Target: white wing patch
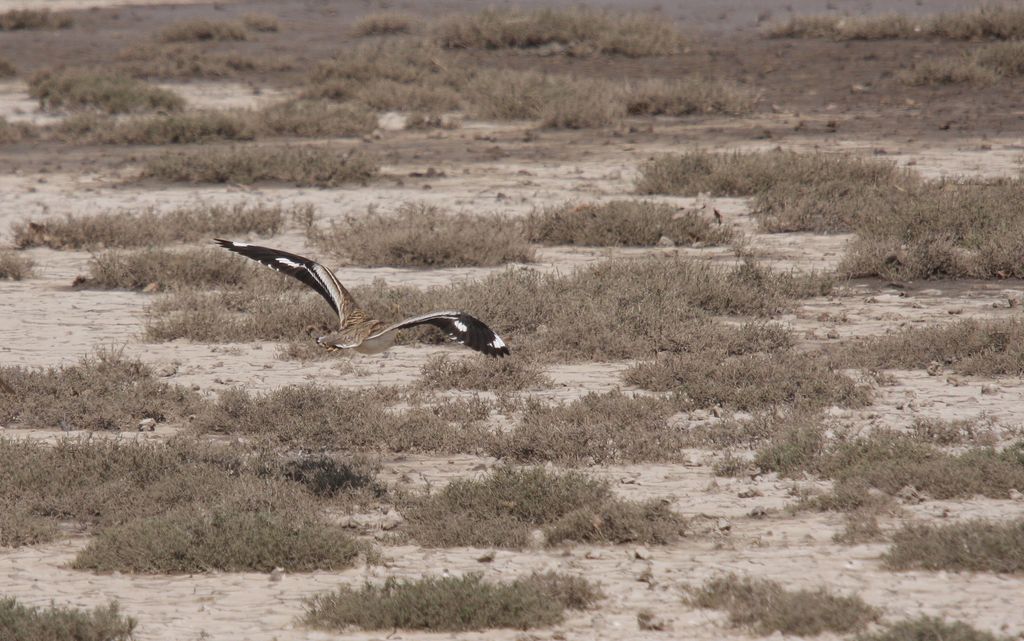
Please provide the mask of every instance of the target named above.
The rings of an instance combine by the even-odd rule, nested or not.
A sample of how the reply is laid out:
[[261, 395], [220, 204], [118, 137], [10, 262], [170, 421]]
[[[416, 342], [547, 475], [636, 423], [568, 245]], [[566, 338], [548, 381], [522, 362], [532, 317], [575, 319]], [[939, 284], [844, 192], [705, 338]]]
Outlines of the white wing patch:
[[303, 265], [292, 260], [288, 258], [283, 257], [279, 257], [275, 259], [279, 263], [295, 268], [299, 268], [303, 267]]
[[459, 320], [452, 321], [454, 325], [459, 331], [464, 332], [468, 331], [468, 328], [466, 324]]
[[496, 349], [501, 349], [499, 348], [505, 347], [505, 343], [503, 341], [499, 336], [495, 335], [494, 339], [490, 342], [490, 346]]
[[333, 285], [333, 280], [330, 275], [324, 267], [318, 263], [315, 263], [310, 271], [316, 276], [323, 286], [331, 296], [333, 306], [340, 317], [342, 313], [342, 304], [339, 298], [340, 292]]

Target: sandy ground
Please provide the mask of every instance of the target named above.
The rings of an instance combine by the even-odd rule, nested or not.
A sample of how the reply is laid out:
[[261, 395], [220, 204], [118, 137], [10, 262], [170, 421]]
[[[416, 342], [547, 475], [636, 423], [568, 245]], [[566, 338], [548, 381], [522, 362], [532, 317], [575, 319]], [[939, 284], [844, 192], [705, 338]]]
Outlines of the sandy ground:
[[[491, 563], [478, 562], [482, 549], [429, 550], [413, 546], [383, 546], [386, 563], [347, 571], [286, 575], [278, 581], [260, 573], [172, 577], [98, 575], [70, 570], [65, 566], [86, 541], [80, 537], [46, 545], [0, 550], [0, 592], [28, 604], [100, 605], [114, 599], [139, 622], [139, 641], [202, 639], [317, 640], [340, 636], [305, 629], [297, 621], [304, 597], [341, 584], [357, 585], [369, 579], [480, 571], [497, 580], [548, 568], [576, 572], [598, 582], [610, 597], [596, 610], [570, 615], [563, 625], [526, 634], [507, 630], [460, 634], [350, 632], [351, 639], [719, 639], [746, 636], [723, 625], [722, 614], [683, 606], [682, 590], [725, 570], [778, 580], [791, 588], [829, 587], [858, 594], [893, 620], [925, 614], [959, 620], [995, 633], [1024, 636], [1024, 576], [885, 571], [879, 560], [885, 544], [842, 546], [831, 542], [843, 523], [838, 514], [785, 515], [777, 510], [791, 502], [794, 483], [765, 475], [751, 479], [715, 479], [710, 466], [719, 453], [694, 450], [688, 464], [592, 468], [589, 472], [611, 479], [620, 495], [631, 499], [663, 498], [694, 523], [692, 535], [673, 545], [638, 552], [631, 546], [499, 551]], [[383, 131], [381, 139], [351, 142], [396, 158], [382, 169], [386, 179], [367, 187], [329, 190], [276, 187], [177, 187], [122, 183], [138, 169], [130, 158], [110, 164], [92, 156], [104, 150], [31, 149], [1, 158], [0, 246], [11, 243], [10, 224], [30, 218], [112, 210], [169, 209], [195, 202], [311, 203], [324, 220], [360, 214], [372, 205], [388, 212], [409, 201], [428, 202], [452, 211], [517, 214], [570, 200], [589, 201], [630, 197], [637, 165], [652, 155], [691, 146], [745, 150], [772, 148], [882, 154], [927, 176], [1016, 174], [1021, 151], [1019, 135], [977, 130], [954, 136], [894, 136], [880, 130], [849, 137], [793, 131], [797, 121], [855, 123], [863, 113], [801, 113], [784, 108], [744, 119], [657, 120], [651, 132], [545, 132], [530, 140], [528, 123], [468, 123], [461, 129], [438, 132]], [[313, 380], [342, 387], [413, 383], [429, 355], [455, 348], [399, 347], [380, 357], [304, 362], [280, 360], [273, 342], [217, 345], [180, 341], [152, 344], [140, 339], [151, 294], [71, 289], [70, 282], [88, 269], [89, 253], [28, 250], [38, 265], [36, 277], [20, 282], [0, 281], [0, 363], [46, 367], [71, 363], [103, 346], [113, 346], [154, 365], [176, 365], [171, 381], [196, 386], [211, 395], [234, 385], [260, 391]], [[1024, 296], [1024, 282], [913, 283], [899, 289], [874, 281], [849, 283], [835, 296], [810, 300], [778, 319], [796, 329], [808, 345], [956, 318], [1002, 318], [1021, 314], [1006, 301]], [[834, 412], [837, 419], [858, 426], [905, 426], [917, 417], [968, 418], [984, 415], [1005, 428], [1024, 424], [1024, 386], [1019, 378], [996, 380], [896, 371], [896, 384], [880, 388], [875, 404], [863, 410]], [[760, 258], [775, 266], [804, 270], [835, 267], [850, 237], [759, 233], [744, 199], [663, 198], [680, 207], [718, 208], [728, 223], [747, 235]], [[496, 461], [471, 457], [398, 457], [383, 460], [382, 480], [438, 484], [457, 476], [475, 475]], [[556, 386], [530, 393], [554, 401], [620, 387], [624, 362], [559, 365], [548, 370]], [[903, 521], [1024, 517], [1024, 500], [974, 500], [907, 504]], [[564, 271], [614, 256], [675, 252], [722, 263], [736, 258], [724, 248], [635, 250], [546, 248], [531, 269]], [[189, 84], [184, 92], [191, 105], [214, 108], [256, 106], [284, 95], [236, 82]], [[347, 268], [341, 273], [348, 286], [377, 280], [425, 287], [489, 273], [487, 269], [427, 270]], [[20, 82], [0, 82], [0, 117], [45, 124], [61, 116], [40, 113]], [[638, 631], [636, 613], [651, 608], [672, 623], [673, 632]], [[734, 2], [719, 10], [740, 29], [755, 19], [751, 3]], [[273, 240], [274, 245], [297, 252], [313, 251], [293, 228]], [[0, 428], [0, 436], [54, 439], [58, 433]], [[82, 8], [81, 1], [46, 1], [50, 8]], [[174, 426], [124, 438], [163, 438]], [[432, 180], [409, 177], [429, 167], [444, 173]], [[372, 514], [362, 527], [371, 536], [380, 529]], [[847, 2], [842, 10], [865, 11], [868, 3]], [[743, 132], [775, 131], [767, 141]], [[41, 5], [37, 2], [3, 2], [0, 7]], [[982, 384], [997, 384], [995, 394], [981, 394]], [[709, 6], [698, 2], [695, 11], [710, 14]], [[653, 583], [637, 580], [648, 569]], [[915, 10], [906, 1], [893, 9]]]

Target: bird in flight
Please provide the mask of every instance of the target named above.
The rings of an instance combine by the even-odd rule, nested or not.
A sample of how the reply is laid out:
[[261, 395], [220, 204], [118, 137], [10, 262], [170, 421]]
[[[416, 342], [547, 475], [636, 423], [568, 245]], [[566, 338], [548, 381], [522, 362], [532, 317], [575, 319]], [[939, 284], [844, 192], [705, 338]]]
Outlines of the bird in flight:
[[213, 239], [222, 247], [257, 261], [275, 270], [294, 277], [320, 294], [332, 307], [339, 317], [339, 331], [315, 338], [317, 343], [329, 350], [353, 350], [362, 354], [379, 354], [394, 345], [398, 331], [425, 324], [437, 327], [454, 341], [493, 357], [502, 357], [511, 353], [502, 339], [484, 323], [471, 315], [460, 311], [440, 311], [416, 316], [388, 325], [367, 315], [330, 269], [310, 259], [280, 250], [221, 239]]

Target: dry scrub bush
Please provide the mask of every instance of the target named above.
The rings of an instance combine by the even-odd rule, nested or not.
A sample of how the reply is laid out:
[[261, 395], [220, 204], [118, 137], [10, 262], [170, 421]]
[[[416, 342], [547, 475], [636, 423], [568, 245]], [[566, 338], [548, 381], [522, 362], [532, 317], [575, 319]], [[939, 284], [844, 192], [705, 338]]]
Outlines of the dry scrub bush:
[[340, 390], [312, 385], [284, 387], [265, 394], [252, 394], [237, 388], [223, 392], [216, 403], [204, 408], [191, 425], [201, 433], [239, 434], [292, 447], [321, 450], [400, 451], [449, 453], [479, 451], [488, 441], [490, 432], [482, 421], [489, 416], [489, 405], [479, 399], [445, 400], [435, 405], [417, 405], [401, 411], [390, 408], [401, 399], [398, 392], [389, 388], [376, 388], [363, 391]]
[[858, 635], [855, 641], [1010, 641], [1010, 637], [1001, 637], [979, 630], [961, 622], [946, 622], [939, 618], [923, 616], [916, 619], [899, 621], [887, 625], [882, 629], [872, 633]]
[[129, 252], [112, 250], [93, 255], [89, 264], [89, 276], [80, 286], [98, 289], [138, 289], [149, 288], [162, 289], [207, 288], [220, 285], [227, 286], [240, 285], [252, 282], [257, 265], [240, 262], [227, 253], [214, 248], [175, 250], [149, 248]]
[[865, 437], [827, 441], [824, 434], [825, 426], [804, 424], [780, 432], [756, 454], [755, 465], [765, 471], [775, 471], [788, 476], [808, 471], [836, 481], [833, 498], [848, 498], [846, 505], [836, 505], [837, 509], [857, 508], [858, 502], [871, 497], [864, 491], [871, 487], [893, 496], [905, 487], [910, 486], [932, 498], [941, 500], [979, 495], [995, 498], [1007, 498], [1013, 490], [1024, 490], [1024, 468], [1019, 447], [998, 451], [990, 447], [977, 447], [955, 454], [946, 452], [914, 436], [887, 431], [879, 431]]
[[671, 391], [678, 406], [683, 409], [705, 408], [719, 406], [743, 411], [762, 410], [780, 406], [795, 406], [800, 408], [839, 407], [863, 407], [871, 402], [871, 390], [831, 367], [826, 359], [814, 354], [788, 352], [729, 355], [717, 348], [699, 352], [664, 354], [651, 361], [638, 363], [625, 372], [626, 383], [654, 391]]
[[555, 245], [616, 246], [655, 246], [664, 235], [678, 245], [723, 245], [733, 239], [731, 228], [713, 224], [697, 211], [679, 211], [675, 206], [647, 201], [623, 200], [599, 204], [595, 203], [567, 204], [531, 213], [525, 220], [526, 235], [530, 242]]
[[20, 255], [14, 251], [6, 249], [0, 249], [0, 279], [6, 279], [18, 281], [32, 276], [34, 271], [34, 261], [27, 257]]
[[159, 381], [150, 368], [139, 361], [127, 359], [114, 352], [100, 352], [93, 356], [85, 357], [78, 364], [57, 368], [29, 369], [18, 366], [0, 366], [0, 377], [12, 391], [6, 391], [0, 386], [0, 423], [17, 428], [42, 428], [72, 430], [90, 429], [109, 430], [133, 429], [142, 418], [152, 418], [159, 422], [182, 420], [199, 409], [202, 399], [188, 388]]
[[660, 501], [641, 503], [615, 498], [608, 482], [595, 480], [576, 472], [555, 473], [539, 468], [497, 468], [487, 476], [477, 479], [454, 479], [437, 493], [407, 498], [399, 507], [407, 522], [408, 533], [418, 544], [433, 547], [490, 547], [521, 548], [530, 545], [532, 530], [542, 529], [547, 546], [567, 542], [622, 544], [626, 543], [663, 544], [677, 539], [683, 528], [683, 520]]
[[365, 183], [379, 172], [379, 164], [361, 152], [354, 150], [345, 151], [322, 146], [285, 146], [239, 146], [222, 149], [200, 149], [181, 152], [166, 152], [146, 159], [141, 176], [176, 182], [203, 183], [233, 183], [250, 184], [269, 181], [291, 183], [298, 186], [335, 187], [351, 183]]
[[381, 12], [363, 16], [352, 25], [351, 31], [354, 36], [359, 37], [382, 35], [395, 35], [412, 33], [414, 22], [419, 19], [408, 14], [396, 12]]
[[45, 246], [54, 249], [132, 248], [204, 240], [216, 235], [248, 235], [271, 236], [281, 231], [286, 219], [313, 215], [311, 205], [297, 205], [285, 208], [279, 205], [266, 205], [253, 202], [227, 205], [205, 203], [181, 207], [163, 213], [151, 208], [142, 212], [118, 211], [95, 214], [71, 215], [41, 221], [27, 221], [13, 224], [11, 229], [17, 248]]
[[120, 571], [136, 574], [190, 574], [215, 570], [230, 572], [269, 572], [278, 567], [294, 572], [318, 570], [340, 570], [350, 567], [364, 547], [335, 524], [330, 522], [305, 505], [298, 507], [250, 496], [210, 506], [184, 505], [160, 514], [105, 528], [78, 553], [72, 565], [76, 569], [104, 572]]
[[564, 46], [567, 53], [578, 55], [595, 53], [624, 55], [630, 57], [669, 55], [676, 53], [682, 48], [683, 40], [671, 23], [662, 16], [638, 13], [616, 13], [580, 8], [566, 9], [544, 9], [529, 11], [490, 9], [474, 14], [459, 14], [439, 21], [433, 28], [433, 36], [441, 46], [453, 49], [479, 48], [488, 49], [517, 48], [533, 48], [547, 45]]
[[728, 611], [730, 625], [747, 627], [757, 635], [766, 636], [778, 632], [786, 635], [813, 636], [826, 632], [842, 634], [860, 630], [879, 619], [880, 611], [855, 596], [839, 596], [824, 588], [816, 590], [787, 590], [778, 582], [729, 574], [708, 581], [701, 588], [690, 588], [689, 603], [698, 607], [720, 609]]
[[659, 156], [641, 165], [636, 190], [642, 194], [662, 193], [685, 196], [707, 193], [713, 196], [754, 196], [753, 209], [763, 227], [769, 231], [810, 231], [827, 232], [850, 231], [863, 219], [865, 210], [889, 209], [893, 202], [902, 202], [900, 196], [920, 183], [916, 175], [890, 162], [842, 155], [785, 151], [717, 153], [695, 150], [684, 154]]
[[61, 70], [47, 70], [36, 72], [29, 81], [29, 95], [40, 102], [41, 107], [48, 110], [63, 109], [73, 110], [92, 109], [111, 114], [160, 110], [169, 111], [180, 111], [185, 105], [185, 100], [172, 91], [152, 86], [115, 71], [81, 68], [69, 68]]
[[290, 57], [278, 55], [264, 55], [214, 52], [185, 45], [143, 45], [128, 48], [119, 52], [116, 68], [132, 76], [147, 78], [182, 79], [213, 79], [232, 78], [249, 75], [259, 76], [294, 69], [298, 63]]
[[912, 68], [898, 73], [896, 78], [904, 84], [914, 86], [927, 86], [953, 84], [989, 85], [996, 83], [1000, 78], [1000, 74], [993, 70], [981, 65], [969, 55], [957, 57], [944, 58], [933, 60], [923, 60], [914, 64]]
[[242, 24], [230, 22], [216, 22], [205, 20], [194, 20], [172, 24], [161, 30], [158, 34], [159, 40], [169, 43], [184, 42], [223, 41], [243, 41], [247, 39], [246, 27]]
[[446, 353], [432, 357], [421, 367], [419, 385], [426, 389], [433, 390], [481, 390], [501, 392], [514, 391], [551, 386], [552, 382], [545, 374], [540, 364], [533, 360], [519, 357], [498, 359], [462, 358], [450, 358]]
[[839, 270], [851, 276], [875, 276], [896, 280], [928, 278], [1018, 278], [1024, 275], [1024, 212], [1016, 205], [1024, 195], [1024, 179], [1014, 178], [979, 182], [933, 181], [904, 192], [894, 193], [888, 206], [869, 208], [861, 213], [856, 227], [857, 238], [848, 248]]
[[793, 16], [788, 22], [771, 26], [767, 31], [768, 37], [785, 38], [830, 38], [838, 40], [851, 40], [902, 39], [935, 37], [956, 40], [1010, 40], [1024, 38], [1024, 10], [1016, 6], [985, 6], [975, 10], [940, 14], [913, 22], [909, 17], [900, 15], [883, 15], [867, 17], [827, 16]]
[[629, 115], [653, 115], [682, 116], [694, 114], [723, 114], [738, 115], [751, 113], [756, 97], [752, 92], [732, 83], [696, 75], [692, 75], [680, 80], [649, 79], [628, 84], [625, 94], [626, 110]]
[[992, 71], [1002, 77], [1011, 78], [1024, 75], [1024, 42], [1013, 41], [993, 43], [980, 47], [973, 52], [973, 59], [979, 66]]
[[272, 135], [304, 137], [341, 137], [362, 135], [372, 132], [377, 127], [377, 117], [362, 106], [349, 104], [335, 105], [323, 101], [293, 100], [266, 107], [255, 115], [258, 129]]
[[365, 216], [345, 218], [324, 231], [311, 229], [311, 238], [320, 248], [345, 258], [347, 262], [363, 266], [434, 267], [494, 266], [512, 262], [532, 262], [534, 254], [517, 225], [507, 217], [460, 214], [449, 215], [436, 206], [421, 203], [402, 205], [394, 215], [384, 215], [371, 210]]
[[[118, 538], [121, 526], [131, 526], [138, 535], [111, 550], [105, 543], [94, 548], [83, 557], [112, 569], [137, 569], [139, 549], [167, 550], [183, 532], [175, 528], [189, 522], [190, 510], [217, 513], [236, 524], [240, 519], [288, 515], [311, 527], [326, 528], [324, 521], [315, 522], [315, 511], [328, 503], [343, 508], [348, 500], [358, 500], [363, 489], [373, 491], [373, 474], [324, 458], [286, 458], [271, 450], [257, 450], [236, 444], [231, 447], [177, 438], [164, 443], [99, 439], [59, 440], [53, 445], [30, 441], [0, 440], [0, 545], [22, 545], [48, 541], [59, 535], [57, 525], [69, 523]], [[216, 551], [235, 550], [224, 540], [195, 554], [209, 554], [207, 567], [194, 567], [196, 572], [218, 567]], [[149, 528], [147, 519], [171, 516], [177, 522], [163, 521], [166, 528]], [[270, 569], [293, 557], [284, 552], [278, 559], [264, 559]], [[164, 569], [181, 568], [165, 555], [159, 560]], [[233, 562], [231, 555], [224, 555], [223, 563]], [[158, 571], [154, 561], [147, 571]]]
[[54, 13], [47, 9], [15, 9], [0, 14], [0, 30], [4, 31], [27, 30], [50, 30], [70, 28], [73, 24], [72, 16], [59, 13]]
[[602, 597], [597, 588], [583, 578], [554, 573], [536, 574], [507, 583], [485, 582], [480, 574], [471, 573], [458, 577], [425, 578], [414, 580], [399, 580], [389, 577], [381, 587], [366, 583], [359, 591], [344, 585], [334, 592], [314, 596], [307, 601], [304, 622], [315, 628], [340, 631], [356, 626], [362, 629], [379, 630], [405, 629], [455, 632], [491, 628], [507, 628], [524, 629], [554, 625], [562, 621], [566, 609], [584, 610]]
[[892, 545], [883, 558], [886, 565], [893, 570], [913, 570], [987, 572], [1010, 574], [1024, 572], [1024, 519], [1005, 522], [977, 519], [957, 523], [936, 525], [924, 524], [909, 524], [893, 534]]
[[626, 395], [619, 391], [602, 394], [591, 393], [570, 403], [551, 406], [529, 399], [522, 415], [510, 431], [495, 440], [491, 454], [523, 463], [544, 463], [549, 461], [564, 465], [581, 465], [679, 461], [683, 448], [690, 446], [686, 432], [668, 422], [675, 409], [669, 401], [656, 397]]
[[52, 605], [44, 608], [20, 605], [14, 597], [0, 598], [0, 638], [15, 641], [131, 641], [137, 622], [132, 618], [121, 615], [116, 602], [90, 610]]
[[268, 33], [273, 32], [278, 32], [280, 29], [280, 24], [278, 18], [271, 14], [265, 14], [256, 13], [252, 14], [248, 14], [243, 17], [243, 23], [246, 28], [252, 31]]
[[1024, 323], [1016, 319], [990, 320], [965, 319], [951, 323], [918, 328], [910, 328], [884, 336], [862, 339], [837, 348], [832, 356], [845, 366], [866, 368], [925, 369], [934, 362], [950, 367], [955, 372], [966, 375], [995, 376], [1010, 375], [1015, 376], [1024, 375]]

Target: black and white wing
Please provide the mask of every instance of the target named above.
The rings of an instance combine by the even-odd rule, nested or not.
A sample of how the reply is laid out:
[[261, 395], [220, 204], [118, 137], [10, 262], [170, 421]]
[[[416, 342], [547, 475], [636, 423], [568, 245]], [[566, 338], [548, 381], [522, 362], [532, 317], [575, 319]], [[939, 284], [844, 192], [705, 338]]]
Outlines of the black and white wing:
[[257, 261], [266, 266], [297, 279], [316, 291], [329, 303], [339, 316], [340, 324], [344, 326], [346, 318], [359, 308], [352, 296], [328, 268], [310, 259], [284, 251], [260, 246], [220, 239], [213, 239], [222, 247]]
[[502, 339], [484, 323], [476, 318], [466, 313], [457, 311], [442, 311], [417, 316], [398, 322], [367, 338], [368, 341], [380, 335], [424, 324], [428, 324], [438, 328], [454, 341], [490, 356], [503, 357], [510, 353], [509, 349]]

